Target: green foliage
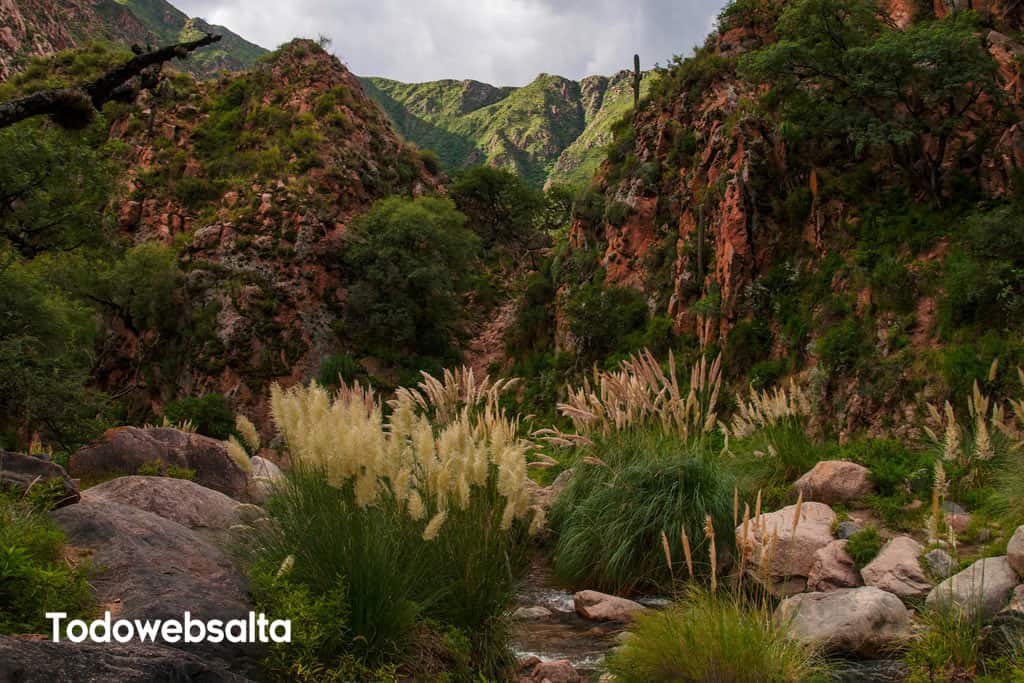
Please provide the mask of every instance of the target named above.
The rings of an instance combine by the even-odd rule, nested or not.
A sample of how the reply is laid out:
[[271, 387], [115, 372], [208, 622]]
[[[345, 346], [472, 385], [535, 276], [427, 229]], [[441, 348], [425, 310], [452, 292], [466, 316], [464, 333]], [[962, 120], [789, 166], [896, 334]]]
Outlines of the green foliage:
[[883, 545], [882, 539], [877, 528], [873, 526], [868, 526], [849, 537], [845, 550], [858, 568], [863, 568], [875, 558]]
[[898, 441], [890, 439], [862, 439], [843, 446], [838, 454], [840, 458], [852, 461], [867, 467], [870, 471], [877, 495], [886, 498], [898, 498], [900, 506], [909, 504], [913, 497], [922, 497], [930, 494], [934, 457], [928, 453], [910, 449]]
[[830, 370], [836, 371], [852, 370], [866, 353], [866, 340], [862, 325], [857, 319], [850, 317], [824, 330], [816, 343], [816, 353], [822, 364]]
[[350, 384], [362, 370], [358, 362], [349, 354], [342, 353], [328, 356], [321, 362], [318, 374], [318, 383], [322, 386], [336, 388], [342, 382]]
[[635, 333], [644, 329], [648, 320], [647, 304], [642, 294], [635, 289], [622, 287], [606, 287], [601, 283], [596, 282], [580, 286], [573, 290], [565, 305], [565, 313], [570, 329], [576, 340], [576, 347], [580, 357], [594, 362], [613, 353], [626, 353], [640, 347], [630, 347], [628, 342]]
[[345, 313], [346, 329], [369, 349], [382, 349], [397, 354], [412, 352], [422, 356], [445, 357], [452, 354], [451, 344], [460, 323], [462, 295], [467, 289], [471, 263], [478, 250], [479, 240], [465, 225], [466, 219], [449, 200], [434, 198], [406, 199], [394, 197], [379, 201], [351, 227], [346, 236], [343, 259], [347, 267], [350, 285]]
[[676, 55], [666, 67], [659, 70], [659, 77], [654, 82], [651, 88], [651, 98], [656, 101], [667, 101], [683, 92], [689, 102], [695, 102], [707, 91], [716, 80], [726, 75], [733, 67], [732, 61], [704, 48], [698, 48], [692, 57], [686, 58]]
[[773, 424], [766, 424], [746, 438], [730, 439], [729, 448], [735, 456], [734, 466], [742, 493], [752, 499], [761, 491], [766, 506], [782, 506], [791, 495], [791, 483], [815, 466], [825, 456], [823, 447], [808, 437], [806, 419], [790, 417]]
[[739, 596], [715, 595], [695, 588], [686, 593], [682, 601], [662, 611], [654, 611], [639, 616], [629, 638], [606, 659], [605, 668], [615, 680], [624, 683], [667, 683], [671, 681], [730, 681], [736, 683], [792, 683], [827, 680], [825, 665], [813, 648], [787, 637], [785, 625], [773, 619], [768, 605], [748, 605]]
[[62, 552], [64, 537], [62, 531], [44, 512], [33, 507], [27, 502], [0, 491], [0, 634], [33, 633], [49, 633], [50, 622], [45, 619], [45, 612], [66, 611], [71, 619], [86, 617], [91, 607], [92, 597], [85, 568], [74, 568], [65, 561]]
[[147, 462], [140, 465], [136, 473], [141, 476], [165, 476], [169, 478], [181, 479], [191, 481], [195, 480], [196, 471], [192, 469], [181, 467], [171, 464], [165, 466], [159, 459]]
[[738, 376], [743, 376], [759, 361], [765, 358], [771, 350], [772, 337], [770, 329], [761, 321], [748, 321], [744, 320], [737, 323], [729, 334], [725, 344], [723, 364], [728, 371], [734, 373]]
[[198, 433], [217, 439], [227, 439], [234, 431], [235, 417], [230, 405], [222, 394], [210, 393], [197, 397], [184, 397], [168, 403], [164, 409], [164, 418], [173, 423], [179, 423], [190, 422], [195, 428]]
[[533, 189], [517, 175], [507, 170], [484, 166], [475, 166], [460, 172], [449, 189], [449, 195], [457, 207], [467, 218], [467, 226], [479, 235], [483, 248], [490, 249], [499, 246], [527, 246], [536, 239], [534, 235], [535, 216], [545, 204], [543, 194]]
[[586, 451], [598, 461], [578, 462], [569, 485], [559, 497], [551, 514], [551, 525], [558, 535], [554, 553], [554, 569], [558, 576], [574, 585], [616, 593], [670, 587], [672, 576], [666, 564], [661, 537], [664, 532], [677, 562], [683, 558], [680, 531], [685, 528], [691, 543], [696, 573], [707, 577], [710, 565], [708, 545], [704, 532], [706, 515], [710, 515], [717, 530], [717, 552], [724, 554], [733, 546], [732, 517], [733, 479], [720, 457], [693, 451], [677, 437], [654, 430], [635, 429], [603, 438]]

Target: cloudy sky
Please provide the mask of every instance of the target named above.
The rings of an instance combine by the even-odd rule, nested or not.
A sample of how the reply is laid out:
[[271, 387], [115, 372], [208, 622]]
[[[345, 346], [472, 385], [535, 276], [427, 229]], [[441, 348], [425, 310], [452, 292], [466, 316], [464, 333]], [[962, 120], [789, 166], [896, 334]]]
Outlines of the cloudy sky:
[[172, 0], [182, 11], [225, 26], [252, 41], [271, 49], [295, 36], [314, 37], [324, 35], [334, 40], [332, 49], [356, 74], [414, 82], [447, 78], [472, 78], [498, 85], [524, 85], [542, 71], [577, 79], [588, 74], [607, 74], [631, 66], [633, 53], [640, 53], [644, 69], [666, 61], [675, 53], [689, 54], [693, 46], [704, 41], [724, 0]]

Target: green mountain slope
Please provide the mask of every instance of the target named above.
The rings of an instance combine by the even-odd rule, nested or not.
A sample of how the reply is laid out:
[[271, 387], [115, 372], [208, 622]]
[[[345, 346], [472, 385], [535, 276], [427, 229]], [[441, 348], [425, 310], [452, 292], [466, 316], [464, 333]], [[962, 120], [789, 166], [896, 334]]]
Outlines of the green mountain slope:
[[183, 64], [185, 69], [199, 76], [210, 76], [222, 70], [238, 71], [250, 68], [260, 56], [266, 54], [267, 50], [244, 39], [223, 26], [211, 25], [198, 18], [190, 18], [165, 0], [113, 0], [129, 9], [135, 17], [155, 35], [162, 45], [190, 39], [204, 32], [216, 33], [222, 36], [222, 41], [210, 49], [198, 52]]
[[603, 147], [611, 138], [610, 125], [632, 106], [632, 90], [628, 71], [611, 77], [593, 76], [578, 82], [544, 73], [523, 88], [497, 87], [471, 80], [462, 81], [448, 80], [409, 84], [381, 78], [361, 78], [366, 92], [381, 105], [404, 136], [421, 147], [434, 151], [448, 167], [487, 163], [513, 170], [538, 187], [550, 181], [585, 185], [603, 157]]

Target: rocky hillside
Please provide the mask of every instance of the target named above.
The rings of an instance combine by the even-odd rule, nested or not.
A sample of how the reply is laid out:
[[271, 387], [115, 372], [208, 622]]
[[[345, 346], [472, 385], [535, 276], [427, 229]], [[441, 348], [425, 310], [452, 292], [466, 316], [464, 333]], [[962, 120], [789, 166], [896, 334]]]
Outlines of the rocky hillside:
[[209, 77], [224, 69], [235, 71], [249, 69], [266, 50], [243, 39], [224, 27], [208, 25], [200, 19], [191, 19], [165, 0], [69, 0], [56, 3], [45, 0], [4, 0], [0, 5], [0, 80], [21, 69], [32, 57], [48, 55], [99, 40], [124, 45], [164, 45], [190, 39], [200, 32], [207, 31], [222, 35], [223, 39], [215, 48], [195, 55], [188, 61], [178, 63], [178, 67], [201, 77]]
[[[723, 12], [720, 28], [694, 56], [665, 70], [641, 112], [620, 128], [590, 192], [577, 205], [572, 241], [576, 262], [595, 261], [581, 281], [641, 292], [653, 316], [666, 319], [685, 344], [723, 352], [732, 373], [762, 383], [808, 369], [820, 404], [842, 429], [898, 427], [902, 407], [922, 397], [963, 397], [996, 357], [1010, 369], [1022, 359], [1015, 308], [1019, 290], [1011, 244], [1021, 236], [1022, 217], [1003, 203], [1016, 195], [1022, 155], [1019, 57], [1024, 47], [1012, 39], [1021, 22], [999, 2], [976, 14], [957, 15], [943, 2], [932, 8], [895, 2], [886, 16], [844, 17], [839, 23], [860, 52], [856, 58], [820, 39], [815, 21], [787, 14], [788, 4], [736, 1]], [[575, 349], [571, 310], [585, 293], [578, 281], [552, 278], [564, 313], [556, 348]], [[856, 68], [872, 83], [896, 82], [894, 89], [856, 91], [843, 79]], [[802, 50], [839, 72], [834, 79], [800, 70]], [[1002, 369], [987, 380], [995, 384], [1011, 379]], [[877, 107], [905, 112], [898, 116], [871, 113]]]
[[[603, 146], [611, 140], [610, 126], [632, 105], [631, 75], [624, 71], [612, 77], [592, 76], [578, 82], [545, 74], [522, 88], [496, 87], [475, 81], [444, 80], [417, 84], [408, 84], [381, 78], [362, 78], [366, 90], [388, 114], [405, 137], [422, 148], [434, 151], [447, 167], [456, 167], [486, 163], [515, 171], [537, 187], [549, 182], [583, 185], [589, 181], [603, 156]], [[644, 91], [650, 80], [645, 78]]]

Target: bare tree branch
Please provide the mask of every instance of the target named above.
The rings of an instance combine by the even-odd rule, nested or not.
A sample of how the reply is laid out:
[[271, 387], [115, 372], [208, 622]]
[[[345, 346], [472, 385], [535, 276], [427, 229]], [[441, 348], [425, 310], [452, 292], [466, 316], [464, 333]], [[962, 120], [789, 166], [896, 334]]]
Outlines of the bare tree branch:
[[183, 59], [195, 50], [220, 41], [222, 36], [207, 34], [202, 38], [161, 48], [138, 55], [124, 64], [108, 72], [92, 82], [77, 86], [43, 91], [0, 104], [0, 129], [31, 117], [46, 115], [60, 125], [69, 128], [79, 128], [89, 123], [94, 115], [107, 101], [132, 101], [141, 90], [153, 88], [160, 81], [160, 69], [164, 63], [175, 58]]

